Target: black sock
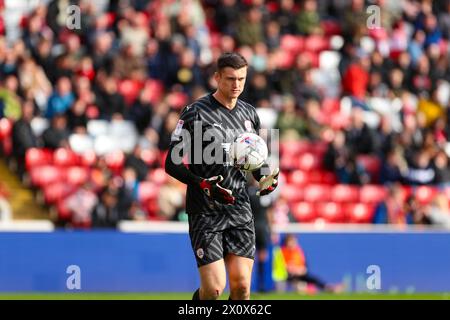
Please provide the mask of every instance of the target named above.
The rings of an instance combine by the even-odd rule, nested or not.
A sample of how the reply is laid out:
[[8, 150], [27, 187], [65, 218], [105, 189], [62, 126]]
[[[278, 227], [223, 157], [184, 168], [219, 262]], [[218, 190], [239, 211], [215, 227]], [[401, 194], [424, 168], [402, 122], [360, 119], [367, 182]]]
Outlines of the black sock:
[[200, 300], [200, 298], [199, 289], [197, 289], [194, 293], [192, 297], [192, 300]]

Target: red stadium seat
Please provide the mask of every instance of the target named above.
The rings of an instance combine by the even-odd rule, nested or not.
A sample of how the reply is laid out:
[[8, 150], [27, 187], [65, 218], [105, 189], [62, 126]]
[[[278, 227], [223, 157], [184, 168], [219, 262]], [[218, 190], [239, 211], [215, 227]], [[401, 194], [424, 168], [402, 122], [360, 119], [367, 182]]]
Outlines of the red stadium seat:
[[277, 53], [278, 57], [278, 67], [283, 70], [289, 69], [292, 68], [295, 62], [296, 54], [289, 51], [283, 50], [282, 50]]
[[108, 168], [115, 173], [119, 173], [122, 171], [125, 161], [125, 156], [123, 152], [118, 150], [118, 151], [111, 152], [105, 155], [105, 161]]
[[309, 151], [311, 147], [311, 145], [308, 141], [300, 140], [298, 141], [291, 141], [281, 142], [280, 145], [280, 154], [283, 155], [298, 155]]
[[138, 199], [141, 203], [145, 203], [150, 200], [152, 199], [156, 199], [158, 195], [159, 188], [158, 187], [155, 183], [147, 181], [144, 181], [139, 183], [138, 190]]
[[67, 183], [63, 182], [55, 182], [44, 187], [43, 190], [44, 198], [45, 202], [47, 205], [51, 205], [56, 203], [60, 200], [64, 199], [74, 191], [76, 190], [76, 187]]
[[79, 161], [78, 155], [71, 150], [66, 148], [59, 148], [54, 151], [53, 156], [53, 164], [59, 166], [65, 167], [70, 166], [74, 166], [78, 165]]
[[13, 125], [12, 121], [6, 118], [1, 118], [0, 121], [0, 140], [2, 140], [10, 136], [12, 132], [12, 129]]
[[385, 200], [387, 196], [387, 191], [385, 187], [380, 185], [363, 185], [360, 190], [360, 197], [359, 201], [362, 203], [371, 204], [376, 204], [380, 202]]
[[164, 92], [164, 85], [161, 81], [150, 79], [151, 80], [147, 80], [143, 89], [143, 93], [142, 94], [146, 95], [150, 102], [154, 105], [156, 105], [162, 100]]
[[322, 184], [326, 184], [333, 185], [337, 183], [337, 178], [335, 173], [326, 171], [320, 171], [322, 175], [321, 182]]
[[379, 174], [381, 166], [381, 162], [379, 157], [378, 156], [370, 155], [359, 155], [356, 160], [358, 164], [362, 165], [365, 169], [371, 176], [373, 178], [377, 181]]
[[437, 189], [435, 187], [425, 186], [421, 186], [416, 188], [414, 193], [416, 200], [421, 204], [427, 204], [431, 203], [434, 199], [437, 193]]
[[283, 171], [288, 171], [292, 170], [297, 169], [298, 165], [297, 166], [298, 161], [298, 157], [295, 155], [289, 154], [285, 154], [280, 156], [280, 169]]
[[305, 38], [305, 40], [304, 47], [306, 51], [315, 52], [323, 51], [324, 50], [329, 49], [329, 39], [326, 37], [319, 35], [312, 35]]
[[344, 206], [344, 210], [347, 216], [348, 222], [353, 223], [371, 223], [372, 221], [375, 209], [375, 206], [370, 204], [360, 203], [351, 203], [353, 204], [348, 204]]
[[402, 185], [401, 187], [403, 194], [403, 198], [405, 202], [407, 198], [413, 195], [413, 187], [408, 185]]
[[29, 170], [35, 167], [45, 165], [50, 165], [52, 162], [53, 156], [51, 151], [46, 149], [32, 148], [31, 148], [26, 151], [25, 157], [26, 169]]
[[151, 199], [150, 200], [146, 202], [146, 207], [149, 219], [152, 220], [156, 221], [160, 221], [165, 220], [164, 218], [158, 215], [159, 209], [158, 199]]
[[322, 172], [319, 170], [309, 171], [309, 180], [311, 184], [322, 184], [323, 178]]
[[78, 186], [83, 184], [89, 181], [90, 177], [90, 175], [89, 168], [78, 166], [75, 166], [63, 169], [64, 171], [66, 180], [69, 184]]
[[331, 113], [340, 112], [340, 103], [339, 99], [325, 98], [323, 99], [321, 109], [326, 113]]
[[289, 203], [296, 202], [303, 200], [303, 187], [299, 187], [298, 185], [289, 184], [285, 184], [287, 185], [283, 185], [280, 189], [282, 190], [280, 192], [282, 197], [288, 201]]
[[40, 187], [43, 187], [50, 184], [61, 181], [63, 177], [61, 169], [55, 166], [49, 165], [43, 165], [45, 166], [33, 167], [30, 171], [30, 176], [32, 185]]
[[338, 35], [342, 34], [342, 30], [340, 25], [339, 22], [332, 20], [324, 20], [320, 23], [323, 31], [326, 36], [337, 35]]
[[314, 222], [317, 217], [313, 204], [306, 202], [299, 202], [292, 205], [292, 213], [296, 221], [306, 223]]
[[4, 155], [8, 156], [12, 154], [13, 148], [12, 138], [13, 137], [9, 136], [2, 139], [0, 139], [1, 144], [1, 148]]
[[318, 156], [322, 157], [326, 152], [328, 148], [328, 143], [325, 141], [318, 141], [314, 143], [310, 143], [309, 152], [310, 152], [315, 155]]
[[149, 181], [154, 183], [157, 185], [161, 185], [165, 184], [168, 180], [168, 176], [164, 169], [162, 168], [157, 168], [152, 170], [151, 170], [148, 175], [148, 179]]
[[346, 115], [343, 114], [339, 112], [336, 112], [328, 114], [328, 118], [327, 121], [332, 128], [336, 130], [338, 130], [342, 129], [346, 127], [350, 124], [350, 118]]
[[315, 185], [310, 185], [304, 189], [304, 200], [308, 202], [326, 202], [330, 201], [331, 195], [331, 187], [327, 185], [317, 185], [313, 184]]
[[296, 54], [303, 50], [304, 42], [304, 38], [300, 36], [291, 35], [287, 34], [282, 36], [280, 41], [280, 45], [283, 50]]
[[321, 157], [311, 153], [304, 153], [298, 157], [297, 164], [298, 169], [306, 171], [319, 170], [321, 167], [322, 158]]
[[323, 218], [325, 222], [336, 223], [341, 223], [345, 222], [345, 215], [341, 205], [339, 203], [331, 202], [328, 202], [324, 203], [319, 203], [315, 204], [315, 210], [319, 217]]
[[299, 186], [303, 186], [310, 183], [312, 181], [310, 181], [308, 172], [307, 172], [300, 170], [295, 170], [288, 175], [288, 182], [294, 185]]
[[359, 188], [355, 186], [343, 185], [337, 185], [332, 188], [332, 195], [331, 197], [332, 201], [339, 202], [356, 202], [358, 201], [360, 196], [359, 193]]
[[154, 149], [143, 149], [140, 154], [140, 158], [149, 166], [155, 165], [156, 164], [158, 160], [159, 154], [158, 150], [156, 148]]
[[80, 165], [84, 166], [85, 167], [90, 167], [94, 166], [97, 161], [97, 157], [94, 151], [92, 150], [90, 151], [84, 152], [84, 153], [80, 155]]
[[136, 100], [141, 90], [142, 86], [143, 85], [139, 83], [139, 81], [127, 79], [123, 79], [125, 80], [120, 81], [118, 85], [118, 89], [119, 93], [123, 96], [126, 103], [129, 106]]
[[181, 109], [188, 104], [189, 98], [185, 93], [181, 92], [173, 92], [169, 94], [166, 99], [167, 103], [173, 108], [179, 110]]
[[66, 204], [65, 199], [59, 199], [56, 203], [56, 208], [58, 215], [58, 220], [61, 221], [70, 221], [72, 217], [72, 212], [67, 208]]

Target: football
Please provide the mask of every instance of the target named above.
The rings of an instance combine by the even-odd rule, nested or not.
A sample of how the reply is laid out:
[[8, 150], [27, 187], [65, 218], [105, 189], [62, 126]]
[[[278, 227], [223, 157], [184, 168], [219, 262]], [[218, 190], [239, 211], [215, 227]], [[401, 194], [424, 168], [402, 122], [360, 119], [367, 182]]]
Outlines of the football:
[[259, 136], [253, 133], [246, 132], [238, 135], [232, 144], [230, 150], [230, 157], [233, 165], [241, 170], [248, 171], [254, 171], [260, 168], [264, 163], [267, 159], [268, 155], [268, 148], [266, 142]]

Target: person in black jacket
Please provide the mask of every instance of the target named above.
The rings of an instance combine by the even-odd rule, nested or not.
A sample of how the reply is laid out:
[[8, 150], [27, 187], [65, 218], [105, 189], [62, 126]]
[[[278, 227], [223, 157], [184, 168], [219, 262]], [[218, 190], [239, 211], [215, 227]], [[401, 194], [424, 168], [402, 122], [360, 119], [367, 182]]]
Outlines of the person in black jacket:
[[56, 149], [62, 147], [68, 147], [69, 145], [68, 140], [70, 132], [67, 126], [67, 120], [65, 114], [61, 113], [62, 114], [56, 114], [52, 120], [51, 126], [45, 130], [42, 136], [44, 143], [44, 147], [51, 149]]
[[12, 131], [13, 155], [16, 159], [18, 167], [17, 167], [19, 175], [22, 176], [25, 171], [24, 161], [26, 152], [29, 149], [38, 146], [38, 140], [32, 129], [31, 125], [31, 121], [33, 118], [34, 110], [34, 106], [32, 101], [26, 101], [22, 106], [22, 116], [19, 120], [14, 123]]

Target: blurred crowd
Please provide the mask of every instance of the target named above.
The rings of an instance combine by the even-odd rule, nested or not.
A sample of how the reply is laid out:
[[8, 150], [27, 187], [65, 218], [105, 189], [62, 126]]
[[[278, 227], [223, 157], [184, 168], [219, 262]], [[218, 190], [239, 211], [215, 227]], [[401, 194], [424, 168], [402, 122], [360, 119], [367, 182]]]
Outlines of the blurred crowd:
[[[99, 1], [52, 0], [28, 8], [17, 25], [19, 37], [8, 36], [6, 25], [8, 8], [0, 0], [0, 118], [6, 118], [13, 123], [10, 156], [16, 160], [18, 174], [26, 174], [25, 153], [34, 147], [55, 150], [60, 148], [79, 149], [75, 144], [90, 133], [88, 124], [100, 120], [110, 123], [127, 122], [134, 124], [138, 138], [132, 147], [124, 150], [126, 160], [121, 170], [115, 171], [104, 164], [104, 155], [97, 151], [98, 158], [92, 166], [93, 179], [63, 199], [75, 218], [68, 223], [93, 226], [113, 226], [121, 219], [149, 219], [149, 206], [140, 202], [140, 183], [151, 182], [151, 173], [160, 167], [182, 107], [214, 89], [214, 62], [223, 51], [239, 51], [249, 62], [248, 80], [242, 98], [257, 107], [263, 127], [280, 129], [281, 144], [296, 141], [324, 142], [328, 147], [322, 155], [322, 169], [335, 174], [337, 183], [358, 185], [371, 184], [387, 184], [389, 192], [384, 208], [377, 209], [372, 222], [406, 223], [410, 220], [392, 218], [392, 210], [409, 211], [414, 205], [414, 195], [409, 199], [409, 208], [397, 208], [394, 201], [404, 185], [439, 185], [443, 191], [450, 180], [449, 158], [450, 118], [447, 114], [450, 103], [450, 1], [326, 0], [203, 0], [121, 0]], [[184, 220], [184, 186], [170, 178], [158, 187], [153, 219]], [[450, 216], [447, 194], [439, 190], [439, 196], [430, 209], [421, 208], [423, 217], [412, 219], [410, 223], [433, 223], [431, 211], [441, 211], [441, 219], [447, 221]], [[66, 25], [72, 11], [66, 9], [73, 4], [79, 5], [81, 15], [78, 28], [70, 29]], [[372, 172], [358, 161], [359, 155], [370, 155], [379, 161], [379, 168]], [[285, 213], [283, 194], [278, 202], [274, 201], [273, 210]], [[282, 166], [286, 176], [292, 168]], [[151, 162], [143, 155], [153, 154]], [[374, 4], [376, 11], [366, 10]]]

